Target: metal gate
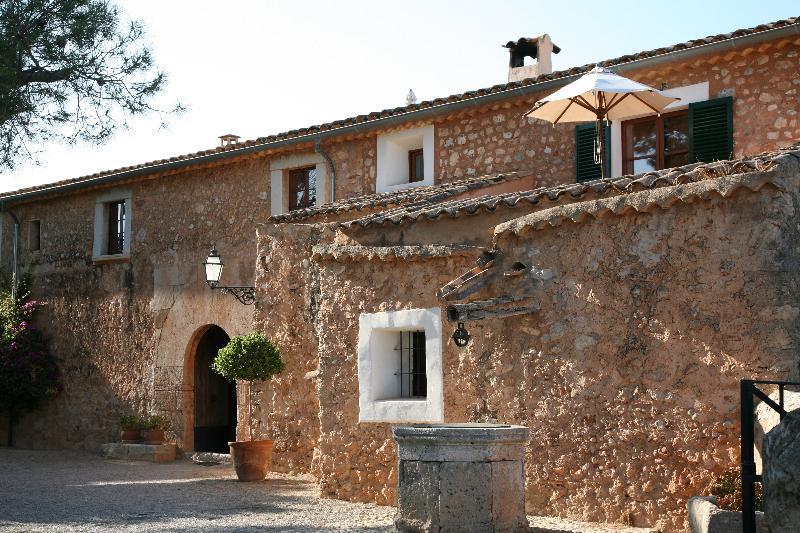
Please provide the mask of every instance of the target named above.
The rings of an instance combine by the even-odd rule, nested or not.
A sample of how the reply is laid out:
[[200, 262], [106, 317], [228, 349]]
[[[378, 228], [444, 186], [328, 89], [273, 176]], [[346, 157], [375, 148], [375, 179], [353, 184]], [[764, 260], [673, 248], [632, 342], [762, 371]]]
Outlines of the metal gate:
[[[755, 482], [761, 482], [762, 476], [756, 473], [756, 467], [754, 459], [754, 410], [755, 406], [754, 397], [758, 398], [774, 410], [778, 411], [781, 421], [786, 413], [784, 406], [784, 394], [786, 386], [800, 386], [800, 382], [772, 381], [741, 380], [740, 386], [741, 410], [741, 469], [743, 525], [743, 533], [756, 533], [755, 510]], [[777, 403], [764, 392], [756, 385], [778, 385], [779, 399]]]

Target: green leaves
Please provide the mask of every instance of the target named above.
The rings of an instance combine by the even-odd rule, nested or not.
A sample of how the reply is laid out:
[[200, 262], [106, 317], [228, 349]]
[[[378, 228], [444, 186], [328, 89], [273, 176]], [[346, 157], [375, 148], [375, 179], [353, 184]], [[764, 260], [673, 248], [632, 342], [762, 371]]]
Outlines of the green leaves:
[[255, 380], [266, 381], [284, 370], [285, 366], [280, 354], [280, 350], [260, 332], [254, 332], [232, 338], [226, 346], [220, 349], [211, 366], [217, 373], [230, 380], [240, 380], [251, 381]]
[[[28, 153], [27, 142], [58, 140], [69, 144], [80, 140], [93, 143], [102, 143], [118, 129], [126, 127], [128, 116], [162, 111], [153, 106], [153, 98], [166, 86], [166, 76], [155, 66], [151, 51], [144, 41], [144, 28], [140, 21], [123, 21], [118, 8], [106, 0], [0, 0], [0, 169], [13, 167], [17, 159]], [[183, 110], [179, 103], [171, 112]]]

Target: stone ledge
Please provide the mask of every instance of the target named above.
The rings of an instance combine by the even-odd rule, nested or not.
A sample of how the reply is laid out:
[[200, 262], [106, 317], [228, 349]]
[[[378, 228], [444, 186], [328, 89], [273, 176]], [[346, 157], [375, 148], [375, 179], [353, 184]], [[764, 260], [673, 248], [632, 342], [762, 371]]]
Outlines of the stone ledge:
[[141, 444], [107, 443], [102, 446], [103, 455], [108, 458], [114, 459], [135, 460], [155, 462], [160, 463], [174, 461], [177, 455], [177, 446], [174, 444], [151, 445]]
[[185, 454], [187, 458], [196, 463], [209, 463], [232, 464], [232, 459], [230, 454], [210, 452], [190, 452]]
[[[729, 511], [718, 508], [714, 497], [691, 497], [687, 503], [690, 529], [692, 533], [729, 533], [742, 531], [742, 513], [737, 511]], [[766, 528], [764, 524], [764, 516], [763, 512], [756, 512], [756, 533], [766, 533]]]

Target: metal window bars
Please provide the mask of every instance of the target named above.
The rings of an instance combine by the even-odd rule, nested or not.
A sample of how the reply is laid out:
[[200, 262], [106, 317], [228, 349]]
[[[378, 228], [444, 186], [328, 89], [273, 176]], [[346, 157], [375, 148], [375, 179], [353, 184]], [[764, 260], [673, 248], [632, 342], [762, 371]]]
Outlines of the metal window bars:
[[[753, 380], [744, 379], [740, 381], [741, 429], [741, 473], [742, 495], [742, 517], [743, 533], [755, 533], [756, 529], [755, 500], [755, 483], [762, 481], [762, 476], [756, 473], [756, 467], [754, 457], [754, 439], [755, 435], [754, 426], [755, 421], [754, 416], [755, 403], [754, 398], [758, 398], [778, 413], [781, 421], [786, 413], [784, 406], [784, 395], [786, 386], [800, 387], [800, 382]], [[776, 402], [760, 389], [756, 385], [778, 385], [779, 401]]]
[[399, 371], [394, 374], [399, 377], [400, 385], [400, 398], [425, 398], [427, 394], [426, 362], [425, 345], [425, 331], [400, 331], [399, 336], [399, 343], [395, 346], [394, 350], [399, 352]]

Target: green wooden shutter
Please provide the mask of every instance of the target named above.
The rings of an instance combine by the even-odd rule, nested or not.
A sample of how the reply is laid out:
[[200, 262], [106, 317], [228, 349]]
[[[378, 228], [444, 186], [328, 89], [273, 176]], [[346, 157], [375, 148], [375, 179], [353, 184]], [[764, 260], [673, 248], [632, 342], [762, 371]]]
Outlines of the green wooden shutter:
[[[594, 162], [594, 149], [595, 123], [588, 123], [576, 125], [576, 182], [598, 179], [602, 177], [600, 165]], [[610, 176], [611, 157], [611, 138], [610, 127], [606, 124], [604, 135], [605, 158], [607, 174]]]
[[726, 160], [732, 158], [733, 148], [733, 140], [732, 97], [725, 97], [689, 104], [688, 109], [689, 144], [689, 162], [711, 162], [717, 160]]

